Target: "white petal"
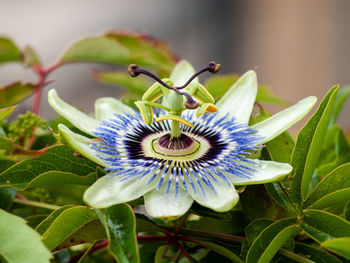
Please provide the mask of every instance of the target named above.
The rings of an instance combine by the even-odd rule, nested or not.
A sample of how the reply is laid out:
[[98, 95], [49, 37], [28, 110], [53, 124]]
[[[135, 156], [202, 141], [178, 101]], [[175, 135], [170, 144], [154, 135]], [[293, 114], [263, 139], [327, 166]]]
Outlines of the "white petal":
[[229, 184], [218, 178], [217, 179], [220, 185], [212, 180], [211, 181], [213, 185], [216, 192], [215, 192], [203, 182], [201, 180], [200, 182], [204, 190], [205, 194], [204, 195], [193, 176], [191, 176], [196, 188], [196, 192], [195, 194], [189, 183], [187, 178], [186, 180], [188, 191], [191, 196], [195, 201], [201, 205], [209, 208], [218, 212], [224, 212], [228, 211], [237, 204], [239, 200], [239, 196], [233, 185]]
[[254, 71], [250, 70], [240, 77], [223, 96], [215, 105], [219, 108], [218, 115], [222, 116], [228, 114], [229, 117], [235, 117], [238, 122], [247, 124], [249, 120], [254, 104], [257, 93], [257, 77]]
[[193, 199], [188, 195], [185, 194], [187, 193], [179, 186], [177, 196], [175, 196], [175, 192], [173, 188], [166, 195], [166, 188], [167, 182], [163, 182], [162, 186], [159, 190], [155, 189], [149, 192], [144, 196], [145, 206], [147, 212], [150, 216], [155, 217], [177, 217], [182, 215], [186, 213], [193, 203]]
[[102, 97], [104, 98], [100, 98], [95, 101], [95, 115], [96, 119], [101, 120], [107, 120], [114, 116], [112, 115], [115, 114], [119, 114], [125, 112], [133, 114], [135, 114], [135, 111], [130, 107], [124, 104], [120, 101], [114, 98], [110, 97]]
[[[106, 164], [100, 159], [96, 156], [97, 152], [89, 147], [89, 146], [93, 141], [90, 139], [86, 137], [79, 134], [75, 133], [69, 129], [69, 128], [62, 124], [58, 125], [59, 134], [63, 140], [65, 144], [69, 145], [71, 147], [85, 157], [95, 162], [96, 163], [105, 167], [109, 165]], [[98, 154], [102, 155], [101, 154], [100, 151]]]
[[250, 172], [251, 174], [250, 178], [244, 178], [225, 172], [223, 172], [227, 177], [229, 181], [235, 185], [261, 184], [279, 180], [283, 178], [283, 177], [291, 172], [293, 168], [289, 164], [270, 161], [255, 160], [259, 165], [259, 166], [242, 162], [242, 165], [255, 169], [255, 171]]
[[[195, 69], [193, 67], [189, 62], [185, 60], [180, 60], [182, 61], [178, 62], [172, 71], [170, 75], [170, 79], [174, 84], [174, 86], [181, 86], [186, 83], [189, 78], [195, 73]], [[198, 78], [196, 78], [191, 82], [198, 82]]]
[[109, 207], [109, 206], [126, 202], [136, 199], [142, 196], [154, 188], [155, 188], [156, 184], [155, 180], [151, 183], [147, 185], [148, 181], [152, 175], [152, 172], [140, 179], [136, 176], [122, 181], [120, 176], [109, 176], [108, 174], [99, 179], [85, 191], [84, 196], [84, 201], [91, 206], [97, 208]]
[[294, 105], [278, 113], [267, 119], [252, 126], [253, 130], [254, 128], [263, 139], [258, 144], [262, 144], [276, 137], [289, 128], [304, 117], [311, 109], [315, 104], [318, 98], [311, 96], [303, 99]]
[[48, 101], [51, 107], [58, 113], [69, 121], [76, 127], [81, 130], [93, 136], [92, 130], [93, 131], [98, 127], [99, 123], [99, 121], [88, 116], [82, 112], [70, 105], [65, 102], [58, 97], [56, 90], [53, 89], [49, 91], [48, 96]]

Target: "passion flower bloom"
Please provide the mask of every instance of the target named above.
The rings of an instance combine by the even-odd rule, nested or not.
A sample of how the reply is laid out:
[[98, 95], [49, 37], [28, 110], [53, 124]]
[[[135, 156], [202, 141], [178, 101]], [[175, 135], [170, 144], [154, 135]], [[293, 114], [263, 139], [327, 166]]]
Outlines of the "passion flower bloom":
[[[95, 118], [90, 117], [60, 99], [54, 89], [49, 92], [49, 102], [52, 108], [72, 123], [77, 128], [95, 138], [91, 139], [73, 132], [63, 124], [58, 125], [60, 139], [82, 155], [104, 167], [109, 173], [99, 179], [85, 191], [84, 199], [91, 207], [101, 208], [134, 200], [143, 196], [146, 210], [152, 217], [174, 217], [182, 215], [189, 209], [194, 200], [201, 205], [219, 212], [229, 211], [240, 199], [233, 185], [262, 184], [279, 180], [292, 171], [292, 167], [286, 163], [253, 159], [248, 157], [265, 143], [279, 135], [306, 115], [316, 102], [316, 98], [311, 96], [259, 123], [247, 126], [252, 111], [257, 92], [257, 79], [254, 71], [247, 71], [214, 106], [212, 97], [198, 82], [196, 76], [204, 70], [195, 73], [192, 66], [187, 61], [180, 61], [172, 72], [169, 80], [160, 81], [161, 88], [151, 88], [143, 98], [147, 98], [151, 95], [156, 99], [136, 102], [142, 114], [114, 98], [100, 98], [95, 103]], [[135, 66], [128, 69], [133, 76], [140, 74], [154, 75]], [[163, 104], [158, 104], [153, 101], [163, 95]], [[161, 108], [153, 113], [152, 106]], [[205, 70], [215, 72], [214, 67], [210, 68]], [[192, 96], [200, 102], [195, 101]]]

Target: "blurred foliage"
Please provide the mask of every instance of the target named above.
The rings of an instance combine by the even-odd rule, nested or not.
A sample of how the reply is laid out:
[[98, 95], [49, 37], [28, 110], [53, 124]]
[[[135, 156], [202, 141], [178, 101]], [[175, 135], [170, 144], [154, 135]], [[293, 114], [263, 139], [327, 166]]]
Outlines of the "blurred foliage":
[[[5, 121], [15, 108], [15, 104], [30, 95], [39, 86], [35, 83], [25, 84], [19, 81], [0, 88], [0, 262], [50, 262], [77, 262], [186, 262], [350, 262], [350, 147], [348, 139], [336, 122], [343, 105], [350, 92], [350, 88], [340, 89], [332, 88], [294, 141], [287, 131], [268, 143], [261, 153], [261, 159], [288, 162], [294, 167], [293, 174], [282, 181], [242, 188], [241, 201], [233, 210], [225, 213], [217, 213], [197, 204], [192, 206], [189, 214], [170, 222], [147, 217], [133, 211], [143, 211], [143, 200], [139, 199], [128, 204], [115, 205], [106, 209], [93, 209], [83, 204], [82, 195], [85, 189], [105, 173], [101, 167], [75, 153], [72, 149], [59, 144], [39, 116], [29, 112], [12, 121]], [[0, 37], [0, 63], [16, 62], [33, 69], [43, 80], [55, 68], [71, 62], [98, 62], [124, 65], [133, 63], [151, 68], [166, 78], [178, 59], [165, 43], [142, 34], [116, 31], [79, 40], [68, 47], [51, 69], [43, 67], [36, 52], [29, 46], [21, 50], [8, 38]], [[126, 91], [123, 98], [131, 103], [142, 95], [151, 84], [148, 80], [131, 78], [124, 72], [93, 72], [98, 81], [124, 87]], [[237, 75], [209, 77], [205, 85], [217, 101], [237, 79]], [[259, 86], [257, 102], [287, 105], [284, 100], [275, 96], [266, 86]], [[250, 122], [260, 122], [271, 115], [258, 103]], [[57, 131], [57, 123], [63, 123], [70, 127], [69, 122], [60, 119], [47, 121], [52, 130]]]

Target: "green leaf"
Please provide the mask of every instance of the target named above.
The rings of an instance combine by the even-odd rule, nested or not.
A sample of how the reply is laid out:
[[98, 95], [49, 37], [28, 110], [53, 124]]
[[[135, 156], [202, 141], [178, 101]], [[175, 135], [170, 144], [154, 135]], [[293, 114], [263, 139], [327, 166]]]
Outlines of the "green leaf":
[[152, 84], [152, 83], [145, 79], [141, 77], [135, 78], [130, 77], [130, 75], [126, 73], [122, 72], [95, 72], [93, 76], [99, 81], [103, 83], [116, 85], [125, 87], [127, 90], [127, 92], [139, 97], [141, 97], [147, 90]]
[[154, 261], [156, 254], [158, 247], [159, 249], [160, 244], [158, 243], [149, 243], [151, 244], [145, 243], [147, 244], [142, 244], [142, 246], [140, 248], [140, 254], [141, 262], [147, 263], [150, 262], [154, 262]]
[[[0, 137], [0, 151], [6, 155], [12, 154], [11, 153], [14, 149], [15, 141], [14, 139], [10, 139], [5, 137]], [[0, 158], [2, 159], [1, 156]]]
[[[240, 76], [236, 74], [231, 74], [229, 75], [225, 75], [215, 76], [208, 78], [204, 85], [214, 98], [217, 102], [239, 78]], [[258, 89], [256, 101], [276, 104], [283, 105], [287, 105], [289, 104], [275, 95], [265, 86], [258, 85]]]
[[226, 248], [220, 245], [210, 242], [205, 241], [201, 241], [200, 243], [206, 245], [204, 246], [215, 252], [221, 255], [230, 260], [230, 262], [243, 263], [245, 262], [237, 255]]
[[[47, 220], [45, 220], [37, 227], [37, 231], [42, 234], [44, 244], [51, 250], [57, 247], [64, 242], [69, 238], [72, 238], [69, 240], [71, 244], [77, 244], [76, 240], [72, 237], [75, 233], [94, 221], [97, 221], [97, 217], [94, 211], [90, 208], [82, 206], [76, 206], [74, 207], [64, 207], [57, 210], [52, 213]], [[78, 243], [83, 242], [90, 242], [94, 241], [101, 240], [101, 235], [97, 239], [92, 234], [87, 231], [85, 232], [89, 235], [85, 235], [87, 240], [79, 240]]]
[[63, 55], [60, 59], [61, 62], [68, 62], [85, 61], [96, 62], [113, 63], [117, 64], [122, 63], [126, 63], [129, 57], [129, 53], [127, 49], [117, 41], [113, 39], [109, 38], [105, 36], [98, 36], [96, 37], [91, 37], [80, 40], [71, 45]]
[[252, 244], [255, 240], [258, 235], [266, 228], [270, 225], [275, 222], [274, 220], [265, 218], [261, 218], [253, 221], [247, 226], [245, 230], [246, 234], [247, 241], [249, 246], [253, 245]]
[[49, 216], [48, 216], [36, 227], [36, 231], [41, 234], [42, 234], [45, 232], [61, 213], [67, 209], [75, 207], [72, 205], [67, 205], [53, 211]]
[[303, 209], [310, 207], [318, 209], [322, 209], [328, 207], [335, 205], [333, 204], [346, 203], [350, 198], [350, 163], [340, 166], [324, 178], [316, 187], [305, 202], [303, 204]]
[[170, 260], [166, 258], [166, 255], [168, 251], [169, 253], [168, 248], [168, 246], [166, 245], [162, 245], [164, 246], [161, 246], [157, 249], [156, 254], [154, 260], [155, 263], [169, 263], [170, 261]]
[[9, 107], [0, 109], [0, 121], [1, 121], [8, 117], [13, 111], [16, 107], [17, 106], [13, 106]]
[[349, 200], [345, 207], [344, 212], [344, 218], [348, 221], [350, 221], [350, 202]]
[[34, 187], [50, 185], [77, 184], [89, 185], [96, 180], [96, 165], [91, 161], [73, 155], [74, 151], [67, 147], [59, 145], [50, 147], [44, 155], [36, 159], [22, 161], [12, 166], [0, 174], [0, 182], [5, 186], [11, 186], [19, 190], [23, 190], [29, 187]]
[[26, 46], [22, 52], [22, 56], [23, 64], [28, 67], [30, 67], [36, 65], [41, 65], [40, 59], [36, 52], [35, 51], [31, 46]]
[[339, 90], [339, 91], [336, 98], [335, 103], [330, 121], [329, 126], [331, 126], [335, 125], [341, 111], [350, 93], [350, 86], [347, 86], [343, 88]]
[[281, 105], [285, 106], [289, 104], [290, 103], [288, 103], [271, 92], [268, 87], [260, 85], [259, 84], [258, 91], [256, 101], [264, 103], [269, 103], [274, 104]]
[[192, 229], [196, 229], [214, 232], [217, 232], [231, 234], [236, 234], [243, 233], [245, 228], [246, 224], [245, 220], [243, 220], [244, 216], [242, 212], [238, 211], [231, 211], [231, 213], [227, 213], [227, 218], [223, 218], [219, 219], [208, 217], [202, 215], [199, 220], [196, 220], [188, 222], [188, 224]]
[[14, 43], [9, 39], [4, 37], [0, 37], [0, 64], [7, 62], [19, 61], [20, 59], [20, 52]]
[[326, 175], [339, 166], [346, 163], [350, 162], [350, 145], [340, 127], [334, 124], [327, 132], [324, 145], [322, 151], [320, 159], [320, 164], [316, 171], [318, 177], [322, 177]]
[[124, 46], [129, 51], [130, 57], [128, 63], [133, 63], [138, 65], [154, 67], [166, 72], [170, 72], [173, 68], [178, 59], [170, 50], [166, 43], [156, 39], [148, 36], [144, 34], [131, 33], [125, 32], [118, 32], [114, 31], [106, 34], [106, 37], [110, 38], [117, 41]]
[[18, 103], [32, 94], [36, 87], [34, 84], [26, 83], [16, 82], [3, 87], [0, 87], [0, 108], [8, 107]]
[[49, 215], [45, 214], [47, 215], [41, 214], [37, 215], [32, 215], [25, 218], [25, 221], [26, 219], [28, 225], [33, 228], [35, 229], [41, 222], [45, 220], [48, 216]]
[[2, 187], [4, 188], [0, 188], [0, 208], [5, 210], [9, 210], [11, 208], [13, 201], [13, 200], [15, 196], [17, 191], [15, 189], [8, 187]]
[[99, 218], [105, 228], [109, 243], [107, 248], [109, 252], [118, 262], [123, 263], [136, 262], [140, 262], [138, 247], [137, 243], [136, 232], [135, 217], [133, 213], [132, 209], [129, 205], [125, 204], [118, 204], [102, 210], [97, 211]]
[[302, 243], [296, 242], [295, 245], [294, 252], [299, 253], [297, 254], [302, 254], [306, 257], [318, 263], [340, 263], [343, 262], [334, 256], [328, 253], [324, 250], [318, 247]]
[[331, 251], [349, 260], [350, 260], [350, 237], [346, 237], [342, 238], [337, 238], [325, 241], [326, 242], [321, 243], [322, 246]]
[[338, 90], [338, 86], [334, 86], [328, 93], [323, 100], [315, 113], [299, 133], [292, 157], [292, 166], [294, 167], [295, 177], [292, 183], [291, 191], [289, 191], [290, 195], [294, 202], [300, 205], [304, 197], [306, 197], [312, 175], [317, 165], [318, 160], [321, 151], [323, 140], [327, 131], [329, 121], [336, 96]]
[[288, 239], [292, 238], [298, 234], [299, 234], [301, 230], [299, 226], [295, 225], [296, 219], [292, 218], [293, 219], [284, 219], [276, 222], [270, 225], [262, 231], [260, 235], [256, 238], [249, 250], [247, 256], [246, 263], [253, 263], [258, 262], [262, 263], [265, 262], [269, 262]]
[[51, 255], [48, 249], [44, 245], [41, 240], [40, 235], [28, 226], [22, 218], [12, 215], [0, 209], [0, 256], [10, 263], [39, 263], [50, 262]]
[[252, 221], [259, 218], [275, 218], [284, 214], [287, 211], [284, 209], [270, 197], [264, 185], [249, 185], [240, 196], [240, 200], [242, 204], [243, 208], [244, 215], [248, 222]]
[[312, 238], [316, 241], [320, 243], [333, 238], [346, 237], [350, 236], [350, 223], [342, 218], [336, 215], [329, 213], [325, 211], [309, 209], [304, 211], [303, 221], [301, 225], [304, 231]]
[[135, 214], [136, 218], [136, 226], [137, 232], [150, 232], [159, 231], [160, 229], [159, 225], [158, 227], [153, 221], [152, 222], [149, 218], [142, 214]]

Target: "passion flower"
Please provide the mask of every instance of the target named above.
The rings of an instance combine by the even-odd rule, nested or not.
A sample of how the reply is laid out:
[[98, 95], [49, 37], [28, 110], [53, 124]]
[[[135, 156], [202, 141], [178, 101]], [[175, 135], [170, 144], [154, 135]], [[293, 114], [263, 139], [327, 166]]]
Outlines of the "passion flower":
[[[260, 184], [279, 180], [291, 172], [292, 168], [289, 164], [253, 159], [249, 156], [266, 142], [274, 138], [290, 127], [306, 115], [316, 102], [316, 98], [311, 96], [265, 120], [252, 126], [248, 126], [249, 120], [257, 92], [257, 79], [254, 71], [248, 71], [236, 82], [216, 104], [210, 94], [197, 80], [198, 75], [206, 71], [216, 73], [221, 66], [213, 62], [198, 72], [194, 72], [193, 68], [187, 61], [181, 61], [176, 65], [169, 78], [161, 80], [151, 73], [134, 65], [129, 66], [129, 73], [134, 77], [140, 74], [146, 74], [157, 81], [145, 94], [141, 101], [135, 102], [141, 113], [113, 98], [100, 98], [95, 103], [96, 119], [88, 116], [61, 100], [54, 89], [49, 92], [49, 103], [56, 111], [81, 130], [95, 138], [91, 139], [75, 133], [62, 124], [59, 125], [60, 139], [81, 154], [104, 167], [109, 173], [98, 180], [85, 191], [84, 199], [90, 206], [100, 208], [130, 201], [144, 196], [146, 212], [153, 217], [175, 217], [184, 214], [190, 207], [194, 200], [204, 206], [219, 212], [228, 211], [240, 200], [234, 185]], [[161, 97], [163, 103], [158, 103]]]

